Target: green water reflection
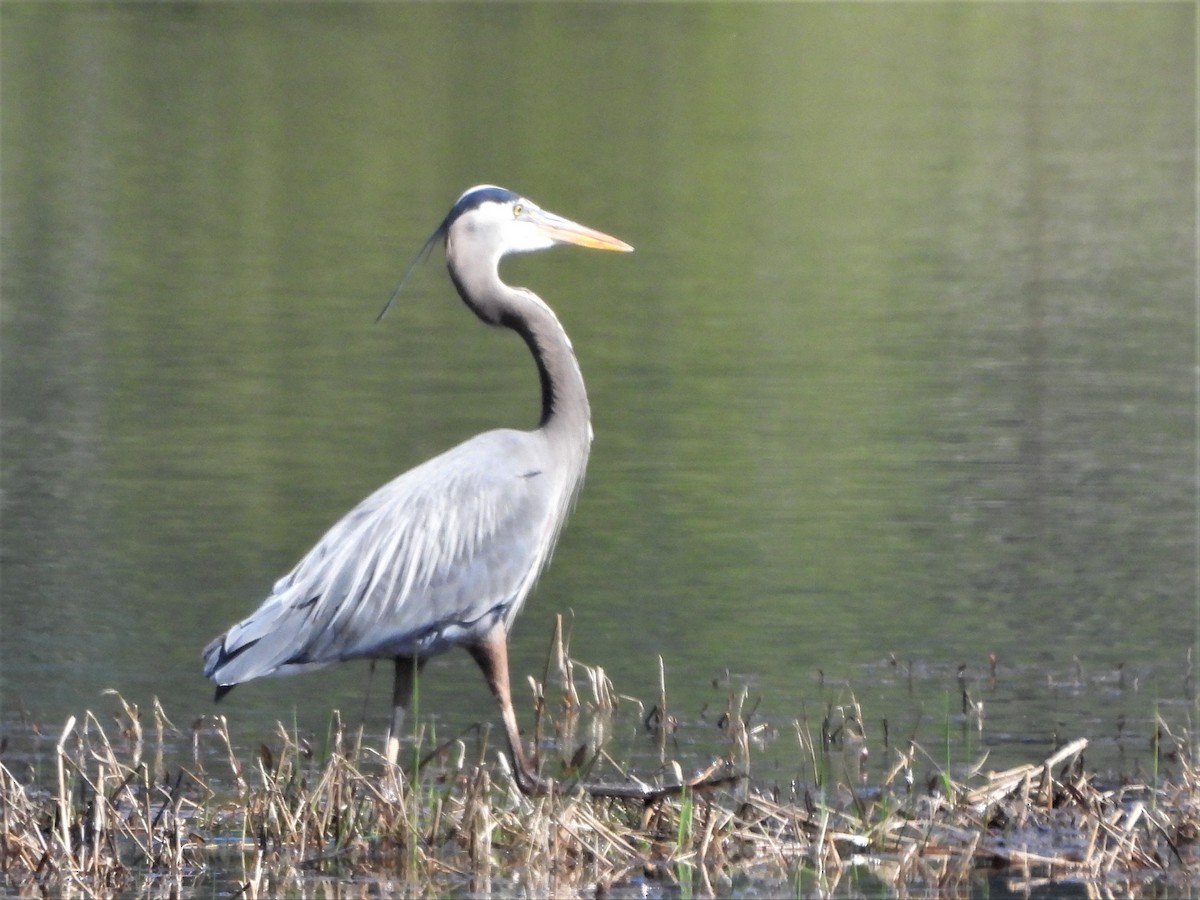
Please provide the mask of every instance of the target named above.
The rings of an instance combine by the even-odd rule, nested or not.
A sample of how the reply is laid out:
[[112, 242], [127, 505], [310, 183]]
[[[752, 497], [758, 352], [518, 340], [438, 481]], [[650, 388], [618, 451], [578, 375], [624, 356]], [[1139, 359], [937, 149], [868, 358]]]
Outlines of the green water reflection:
[[[1196, 638], [1194, 7], [1190, 4], [898, 5], [3, 5], [3, 113], [3, 699], [6, 717], [21, 703], [50, 720], [95, 704], [104, 686], [190, 716], [211, 709], [198, 655], [207, 639], [245, 613], [341, 512], [389, 477], [478, 430], [536, 420], [536, 375], [518, 339], [479, 326], [456, 300], [439, 263], [426, 266], [383, 326], [372, 320], [405, 264], [463, 188], [487, 180], [635, 244], [631, 257], [561, 251], [506, 263], [506, 275], [550, 300], [572, 336], [591, 390], [597, 436], [587, 483], [574, 518], [515, 635], [514, 672], [539, 673], [555, 612], [573, 611], [576, 655], [606, 668], [624, 692], [653, 697], [662, 654], [681, 709], [700, 709], [725, 669], [752, 684], [764, 714], [784, 722], [818, 697], [817, 669], [873, 694], [874, 664], [891, 654], [932, 667], [911, 702], [941, 708], [959, 662], [983, 671], [989, 652], [1020, 673], [1111, 672], [1119, 662], [1140, 673], [1129, 715], [1148, 719], [1155, 700], [1186, 700], [1185, 663]], [[239, 689], [222, 708], [250, 734], [292, 714], [318, 728], [331, 707], [362, 710], [365, 666]], [[465, 722], [492, 715], [490, 701], [465, 656], [433, 665], [424, 705]], [[1105, 693], [1048, 702], [1073, 731], [1109, 727]], [[377, 679], [369, 715], [381, 730], [385, 688]]]

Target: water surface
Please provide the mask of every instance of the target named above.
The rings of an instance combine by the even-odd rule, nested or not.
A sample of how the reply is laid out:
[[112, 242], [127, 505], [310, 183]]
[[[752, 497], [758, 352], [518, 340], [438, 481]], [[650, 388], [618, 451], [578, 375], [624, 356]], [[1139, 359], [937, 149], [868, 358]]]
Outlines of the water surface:
[[[513, 667], [523, 718], [528, 719], [527, 675], [540, 676], [556, 613], [568, 614], [576, 657], [607, 670], [621, 692], [654, 702], [662, 656], [674, 709], [702, 736], [712, 709], [745, 686], [760, 718], [778, 731], [852, 695], [870, 719], [935, 742], [960, 712], [960, 676], [986, 708], [985, 728], [960, 735], [963, 757], [990, 748], [996, 766], [1039, 759], [1056, 738], [1095, 737], [1100, 764], [1121, 768], [1127, 748], [1145, 748], [1156, 711], [1181, 719], [1193, 698], [1189, 659], [1197, 634], [1194, 8], [1189, 4], [899, 5], [3, 5], [2, 596], [0, 718], [48, 722], [106, 704], [105, 687], [145, 706], [156, 695], [181, 721], [214, 710], [198, 661], [205, 642], [245, 613], [343, 511], [390, 477], [479, 430], [535, 424], [537, 375], [520, 340], [478, 324], [456, 299], [436, 253], [383, 325], [372, 320], [411, 256], [466, 186], [494, 181], [635, 245], [628, 257], [566, 249], [507, 262], [504, 275], [546, 297], [571, 333], [592, 395], [596, 443], [580, 504], [513, 637]], [[270, 736], [277, 718], [321, 731], [332, 707], [384, 730], [388, 675], [358, 663], [320, 675], [241, 686], [220, 707], [249, 747]], [[465, 653], [430, 665], [421, 705], [443, 731], [494, 718], [491, 701]]]

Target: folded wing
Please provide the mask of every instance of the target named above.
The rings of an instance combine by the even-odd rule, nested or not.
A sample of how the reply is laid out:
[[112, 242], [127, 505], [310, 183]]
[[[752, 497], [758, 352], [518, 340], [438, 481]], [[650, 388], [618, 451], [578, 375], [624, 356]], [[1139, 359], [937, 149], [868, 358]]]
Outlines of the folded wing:
[[553, 514], [573, 486], [558, 485], [540, 433], [503, 430], [484, 433], [409, 471], [376, 491], [333, 526], [289, 574], [280, 579], [259, 609], [205, 649], [205, 675], [224, 688], [264, 675], [282, 674], [347, 659], [365, 657], [430, 656], [484, 634], [501, 618], [510, 623], [546, 562], [557, 534], [548, 534], [562, 517]]

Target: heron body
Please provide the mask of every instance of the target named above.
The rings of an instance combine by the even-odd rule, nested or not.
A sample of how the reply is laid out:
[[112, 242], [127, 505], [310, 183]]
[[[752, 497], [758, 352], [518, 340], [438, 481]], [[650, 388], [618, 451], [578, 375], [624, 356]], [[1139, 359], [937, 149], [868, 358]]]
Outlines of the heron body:
[[525, 339], [537, 365], [541, 386], [541, 419], [533, 431], [502, 429], [482, 433], [408, 471], [377, 490], [337, 522], [275, 587], [256, 611], [209, 644], [204, 653], [204, 674], [217, 684], [217, 699], [237, 684], [265, 675], [285, 674], [356, 658], [387, 658], [395, 661], [393, 712], [386, 753], [393, 763], [398, 753], [398, 736], [416, 670], [430, 657], [460, 645], [472, 653], [499, 702], [520, 786], [534, 790], [540, 781], [525, 763], [509, 694], [506, 634], [548, 559], [584, 477], [591, 440], [590, 411], [583, 379], [568, 337], [551, 309], [532, 292], [502, 283], [497, 269], [503, 255], [570, 243], [601, 249], [632, 250], [626, 243], [547, 212], [508, 190], [484, 185], [465, 191], [422, 250], [422, 258], [438, 239], [444, 239], [450, 276], [464, 302], [484, 323], [514, 329]]

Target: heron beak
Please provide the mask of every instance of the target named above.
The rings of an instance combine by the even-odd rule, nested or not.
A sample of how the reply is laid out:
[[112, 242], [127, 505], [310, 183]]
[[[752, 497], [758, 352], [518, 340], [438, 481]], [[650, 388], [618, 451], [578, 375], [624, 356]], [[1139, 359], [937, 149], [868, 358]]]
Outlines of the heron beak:
[[529, 212], [532, 222], [548, 237], [554, 241], [568, 243], [595, 249], [627, 252], [632, 251], [633, 247], [619, 239], [545, 211], [538, 209]]

